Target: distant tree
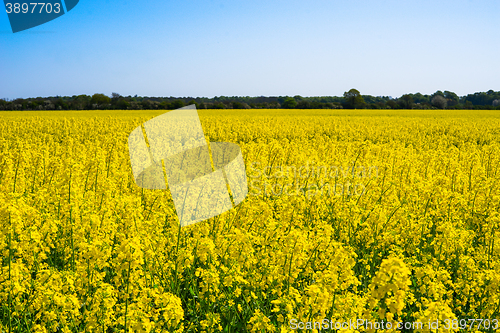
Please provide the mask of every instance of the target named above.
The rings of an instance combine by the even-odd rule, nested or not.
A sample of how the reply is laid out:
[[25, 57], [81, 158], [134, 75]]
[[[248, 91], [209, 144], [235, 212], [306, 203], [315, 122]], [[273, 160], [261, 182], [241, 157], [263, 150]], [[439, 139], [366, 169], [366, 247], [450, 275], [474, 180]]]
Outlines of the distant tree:
[[436, 96], [441, 96], [445, 98], [445, 96], [443, 92], [439, 90], [435, 92], [432, 96], [432, 98]]
[[139, 103], [141, 104], [143, 109], [152, 109], [152, 102], [148, 99], [145, 99]]
[[406, 94], [402, 96], [401, 95], [400, 101], [399, 101], [403, 108], [408, 109], [412, 109], [413, 107], [413, 98], [410, 94]]
[[422, 109], [424, 109], [429, 110], [435, 108], [433, 107], [431, 102], [427, 103], [421, 103], [422, 107]]
[[126, 98], [120, 98], [116, 104], [116, 105], [118, 109], [125, 110], [129, 108], [130, 107], [130, 103], [128, 102]]
[[431, 102], [433, 106], [443, 109], [446, 108], [447, 104], [447, 99], [444, 97], [440, 95], [435, 95], [432, 100]]
[[430, 96], [428, 95], [422, 95], [421, 93], [417, 93], [412, 95], [414, 103], [429, 103], [430, 101]]
[[217, 102], [213, 103], [211, 108], [214, 109], [226, 109], [226, 107], [224, 103], [220, 102]]
[[73, 108], [77, 110], [81, 110], [86, 109], [90, 106], [91, 97], [87, 95], [78, 95], [73, 101]]
[[17, 98], [19, 99], [16, 99], [12, 102], [15, 106], [17, 110], [21, 110], [25, 109], [29, 101], [22, 98]]
[[36, 100], [33, 100], [28, 103], [27, 108], [30, 110], [35, 110], [37, 109], [39, 104], [38, 104]]
[[169, 108], [173, 110], [181, 108], [185, 106], [185, 104], [183, 100], [177, 99], [170, 103]]
[[56, 109], [63, 110], [67, 110], [69, 109], [69, 105], [61, 98], [60, 98], [56, 100], [55, 105]]
[[234, 101], [230, 104], [233, 104], [231, 105], [233, 109], [244, 109], [244, 107], [243, 103], [242, 103], [238, 101]]
[[447, 100], [447, 105], [450, 106], [454, 106], [458, 104], [459, 102], [459, 97], [453, 92], [448, 91], [444, 91], [444, 96]]
[[311, 108], [311, 104], [308, 100], [302, 99], [304, 100], [299, 101], [297, 104], [296, 108], [299, 109], [309, 109]]
[[196, 108], [199, 109], [199, 104], [194, 100], [192, 100], [188, 102], [188, 105], [195, 105]]
[[159, 105], [160, 103], [158, 101], [150, 100], [151, 106], [150, 105], [151, 109], [159, 109]]
[[115, 92], [112, 92], [111, 97], [111, 104], [113, 109], [119, 108], [117, 104], [118, 104], [118, 101], [123, 97], [119, 94]]
[[233, 101], [232, 104], [232, 108], [235, 109], [249, 109], [250, 107], [247, 103], [238, 101]]
[[142, 108], [142, 106], [140, 102], [136, 101], [133, 101], [133, 99], [130, 103], [130, 109], [135, 110], [141, 110]]
[[55, 109], [55, 105], [53, 104], [51, 100], [48, 99], [44, 101], [44, 106], [45, 110], [53, 110]]
[[292, 97], [286, 97], [282, 105], [282, 108], [287, 109], [295, 109], [297, 107], [297, 103], [295, 99]]
[[326, 103], [315, 100], [316, 101], [312, 101], [310, 106], [312, 110], [313, 109], [322, 109], [329, 108], [328, 103]]
[[386, 103], [389, 108], [392, 109], [397, 109], [398, 105], [394, 100], [388, 100]]
[[493, 98], [494, 94], [490, 93], [490, 95], [484, 92], [477, 92], [473, 94], [470, 94], [464, 97], [464, 101], [470, 101], [474, 106], [483, 105], [491, 105], [492, 101], [496, 98]]
[[269, 106], [267, 107], [273, 109], [277, 109], [281, 108], [281, 106], [278, 101], [273, 101], [268, 104]]
[[98, 108], [102, 107], [111, 103], [111, 98], [103, 94], [102, 94], [97, 93], [92, 96], [90, 103], [97, 108]]
[[159, 105], [160, 109], [169, 109], [169, 102], [164, 100], [165, 101], [162, 101]]
[[495, 99], [494, 101], [493, 99], [492, 105], [495, 107], [500, 106], [500, 99]]
[[364, 104], [364, 100], [359, 91], [355, 89], [350, 89], [349, 91], [344, 93], [344, 97], [348, 105], [352, 108], [358, 108], [356, 107], [361, 106]]

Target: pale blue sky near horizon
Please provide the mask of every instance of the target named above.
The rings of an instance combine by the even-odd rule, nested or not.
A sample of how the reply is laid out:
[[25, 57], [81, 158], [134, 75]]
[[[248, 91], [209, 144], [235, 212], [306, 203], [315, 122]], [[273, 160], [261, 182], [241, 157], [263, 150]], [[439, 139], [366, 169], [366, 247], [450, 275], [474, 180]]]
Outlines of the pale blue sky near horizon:
[[73, 10], [53, 21], [19, 33], [12, 33], [4, 5], [0, 5], [0, 98], [18, 98], [79, 95], [96, 93], [164, 97], [265, 96], [340, 96], [349, 89], [356, 88], [364, 95], [399, 97], [406, 93], [431, 94], [438, 90], [450, 90], [461, 96], [479, 91], [500, 90], [500, 0], [457, 0], [383, 1], [361, 0], [342, 1], [314, 0], [307, 1], [279, 0], [228, 1], [222, 0], [147, 1], [81, 0]]

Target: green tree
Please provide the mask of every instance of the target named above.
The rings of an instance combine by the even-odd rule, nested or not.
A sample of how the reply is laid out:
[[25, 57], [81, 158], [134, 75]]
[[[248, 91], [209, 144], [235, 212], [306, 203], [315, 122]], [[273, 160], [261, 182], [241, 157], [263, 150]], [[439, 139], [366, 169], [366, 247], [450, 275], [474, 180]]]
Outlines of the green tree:
[[459, 102], [459, 97], [453, 92], [448, 91], [444, 91], [444, 96], [447, 100], [447, 105], [450, 106], [454, 106], [458, 104]]
[[226, 109], [226, 107], [224, 103], [220, 102], [215, 102], [214, 104], [213, 102], [213, 107], [211, 108], [216, 109]]
[[243, 109], [245, 108], [243, 104], [244, 103], [242, 103], [238, 101], [235, 101], [231, 102], [231, 105], [233, 109]]
[[282, 105], [282, 108], [287, 109], [295, 109], [297, 105], [297, 103], [293, 97], [286, 97]]
[[118, 101], [123, 97], [119, 94], [115, 92], [112, 92], [111, 97], [111, 104], [113, 108], [117, 108], [118, 106]]
[[344, 97], [349, 107], [354, 108], [361, 106], [364, 104], [364, 100], [359, 91], [355, 89], [350, 89], [349, 91], [344, 93]]
[[183, 100], [177, 99], [170, 103], [169, 108], [173, 110], [181, 108], [185, 106], [185, 104]]
[[73, 103], [74, 109], [78, 110], [82, 110], [88, 108], [90, 105], [91, 97], [87, 95], [78, 95], [73, 101]]
[[199, 106], [199, 105], [194, 99], [190, 101], [189, 100], [188, 105], [193, 105], [193, 103], [198, 110]]
[[431, 96], [432, 98], [436, 96], [441, 96], [445, 98], [445, 96], [443, 92], [439, 90], [437, 91]]
[[431, 104], [432, 102], [432, 105], [438, 108], [445, 109], [447, 105], [447, 99], [444, 97], [440, 95], [435, 95], [432, 99]]
[[96, 106], [96, 108], [98, 108], [111, 103], [111, 98], [103, 94], [99, 94], [97, 93], [93, 95], [90, 102], [91, 104]]
[[391, 109], [397, 109], [398, 105], [394, 100], [388, 100], [386, 103], [387, 106]]
[[69, 109], [69, 105], [61, 98], [59, 98], [55, 103], [56, 109], [63, 110], [61, 109], [67, 110]]
[[124, 110], [128, 109], [130, 107], [130, 103], [125, 99], [127, 98], [120, 98], [116, 104], [117, 108]]
[[150, 100], [146, 99], [143, 99], [145, 100], [141, 101], [141, 106], [142, 104], [143, 109], [152, 109], [152, 104]]
[[302, 100], [297, 103], [297, 108], [300, 109], [310, 109], [311, 107], [311, 102], [305, 99]]
[[412, 109], [413, 107], [413, 97], [409, 94], [404, 94], [400, 99], [400, 106], [401, 104], [403, 108], [408, 109]]
[[430, 101], [430, 96], [428, 95], [422, 95], [421, 93], [417, 93], [412, 95], [411, 95], [413, 99], [414, 103], [421, 103], [419, 104], [425, 103], [429, 103]]

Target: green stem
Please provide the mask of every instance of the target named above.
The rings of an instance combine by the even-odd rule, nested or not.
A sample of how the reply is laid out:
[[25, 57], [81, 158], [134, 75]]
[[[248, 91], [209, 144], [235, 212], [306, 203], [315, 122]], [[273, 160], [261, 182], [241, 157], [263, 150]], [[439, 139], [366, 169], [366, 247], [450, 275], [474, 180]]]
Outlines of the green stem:
[[178, 278], [177, 274], [178, 264], [178, 252], [180, 240], [181, 226], [179, 222], [178, 237], [176, 249], [176, 253], [175, 260], [176, 260], [175, 265], [175, 292], [177, 293], [179, 287], [178, 284]]
[[[12, 253], [11, 242], [11, 228], [9, 228], [8, 242], [9, 252], [9, 281], [10, 285], [9, 292], [9, 333], [13, 332], [12, 331], [12, 294], [11, 296], [12, 291], [11, 270]], [[9, 212], [9, 226], [11, 226], [11, 216]]]
[[16, 184], [18, 172], [18, 168], [20, 163], [20, 160], [18, 160], [18, 162], [16, 166], [14, 181], [13, 188], [13, 192], [17, 191], [16, 190]]
[[127, 332], [127, 316], [128, 306], [129, 290], [130, 272], [130, 262], [129, 260], [128, 271], [127, 282], [126, 299], [125, 317], [125, 332]]

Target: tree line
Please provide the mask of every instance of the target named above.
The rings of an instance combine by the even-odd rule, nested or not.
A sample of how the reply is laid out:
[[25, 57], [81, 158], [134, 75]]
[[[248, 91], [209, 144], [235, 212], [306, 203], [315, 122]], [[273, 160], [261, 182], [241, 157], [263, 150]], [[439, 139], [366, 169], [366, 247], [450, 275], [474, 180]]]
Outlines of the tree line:
[[268, 97], [251, 97], [223, 96], [211, 98], [197, 97], [152, 97], [124, 96], [113, 92], [110, 97], [99, 92], [91, 96], [84, 95], [26, 98], [20, 98], [12, 100], [0, 99], [0, 110], [75, 110], [114, 109], [127, 110], [158, 109], [173, 110], [188, 105], [195, 104], [198, 109], [324, 109], [442, 109], [500, 109], [500, 91], [478, 92], [460, 97], [449, 91], [436, 91], [433, 95], [413, 94], [405, 94], [400, 97], [362, 95], [357, 89], [350, 89], [340, 97], [332, 96], [314, 97], [290, 96]]

